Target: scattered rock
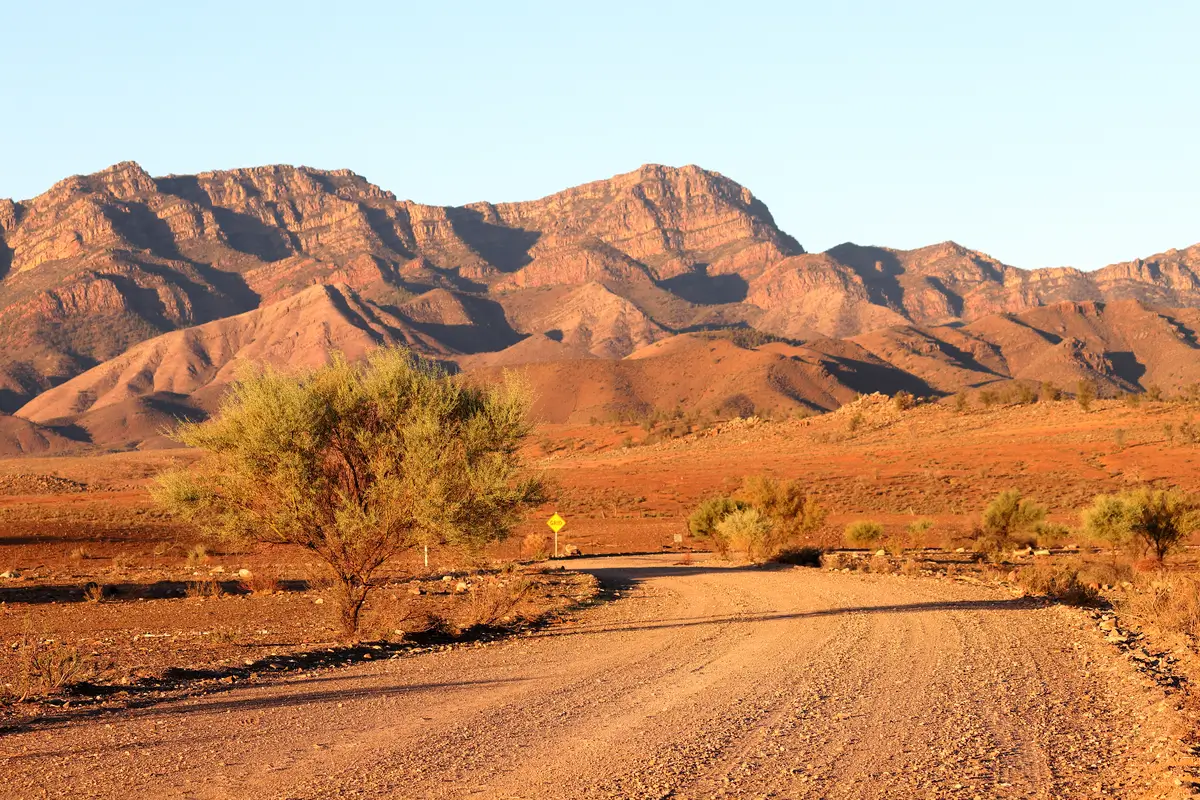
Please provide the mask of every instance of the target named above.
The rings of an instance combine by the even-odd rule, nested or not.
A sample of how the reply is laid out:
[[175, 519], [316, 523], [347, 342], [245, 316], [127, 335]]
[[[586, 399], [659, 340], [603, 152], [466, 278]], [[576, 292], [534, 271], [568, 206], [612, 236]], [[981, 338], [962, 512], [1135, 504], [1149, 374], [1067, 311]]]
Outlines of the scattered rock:
[[0, 475], [0, 495], [23, 495], [60, 494], [84, 492], [88, 488], [86, 484], [51, 475], [23, 474], [13, 474], [9, 475]]

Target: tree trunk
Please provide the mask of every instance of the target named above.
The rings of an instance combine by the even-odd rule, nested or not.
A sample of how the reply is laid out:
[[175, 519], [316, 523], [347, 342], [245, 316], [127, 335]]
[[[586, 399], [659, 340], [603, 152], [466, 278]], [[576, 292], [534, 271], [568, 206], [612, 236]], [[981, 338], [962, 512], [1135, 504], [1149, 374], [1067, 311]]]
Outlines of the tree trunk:
[[339, 596], [341, 621], [344, 635], [349, 639], [356, 640], [359, 627], [360, 615], [368, 594], [369, 586], [365, 583], [353, 579], [343, 580], [340, 589]]

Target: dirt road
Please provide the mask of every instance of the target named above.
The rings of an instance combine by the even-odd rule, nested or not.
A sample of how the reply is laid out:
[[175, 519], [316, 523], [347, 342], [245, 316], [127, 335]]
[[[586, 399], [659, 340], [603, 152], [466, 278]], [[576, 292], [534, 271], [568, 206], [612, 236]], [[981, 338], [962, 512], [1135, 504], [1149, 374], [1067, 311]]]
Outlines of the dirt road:
[[1073, 611], [1035, 606], [989, 590], [949, 582], [797, 569], [738, 569], [716, 566], [673, 567], [670, 556], [576, 561], [621, 591], [619, 599], [580, 614], [574, 621], [510, 641], [403, 658], [0, 737], [0, 792], [4, 797], [303, 798], [354, 797], [437, 798], [877, 798], [1140, 797], [1165, 777], [1154, 761], [1173, 722], [1161, 699]]

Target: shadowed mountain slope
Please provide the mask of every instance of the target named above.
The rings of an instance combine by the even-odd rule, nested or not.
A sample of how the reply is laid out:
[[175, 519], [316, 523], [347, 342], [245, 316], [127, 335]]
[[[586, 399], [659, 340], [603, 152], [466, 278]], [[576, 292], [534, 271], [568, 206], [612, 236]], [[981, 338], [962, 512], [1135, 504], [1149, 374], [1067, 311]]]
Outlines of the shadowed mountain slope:
[[[274, 166], [155, 178], [127, 161], [92, 175], [71, 177], [28, 201], [0, 200], [0, 410], [38, 422], [68, 419], [95, 442], [133, 441], [155, 421], [208, 409], [239, 364], [263, 362], [291, 368], [319, 363], [335, 348], [357, 356], [379, 344], [401, 344], [472, 371], [535, 363], [537, 374], [570, 373], [585, 384], [607, 371], [622, 388], [597, 406], [691, 402], [642, 378], [646, 362], [710, 374], [720, 395], [724, 375], [741, 375], [762, 403], [827, 408], [846, 392], [896, 388], [942, 393], [998, 380], [1094, 381], [1105, 392], [1179, 388], [1197, 381], [1195, 334], [1200, 296], [1200, 244], [1087, 273], [1069, 267], [1026, 271], [950, 242], [909, 251], [845, 244], [814, 255], [777, 227], [765, 204], [736, 182], [703, 168], [651, 165], [532, 201], [443, 207], [403, 200], [350, 171]], [[759, 337], [755, 346], [737, 346], [711, 363], [682, 342], [658, 352], [681, 335], [749, 330]], [[776, 375], [761, 386], [749, 373]]]

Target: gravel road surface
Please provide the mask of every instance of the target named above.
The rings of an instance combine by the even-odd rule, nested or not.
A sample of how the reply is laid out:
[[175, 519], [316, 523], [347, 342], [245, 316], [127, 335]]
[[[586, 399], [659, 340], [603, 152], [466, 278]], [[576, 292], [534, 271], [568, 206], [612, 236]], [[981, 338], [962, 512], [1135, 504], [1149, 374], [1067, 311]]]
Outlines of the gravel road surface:
[[1117, 798], [1155, 796], [1167, 781], [1161, 763], [1175, 722], [1164, 701], [1076, 611], [1033, 604], [996, 591], [956, 582], [792, 568], [732, 568], [654, 556], [577, 560], [571, 566], [595, 573], [620, 596], [553, 627], [487, 646], [468, 646], [291, 678], [280, 682], [0, 736], [0, 796], [26, 798], [709, 798]]

